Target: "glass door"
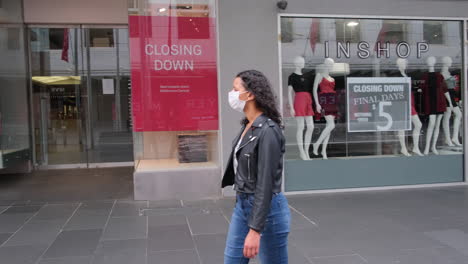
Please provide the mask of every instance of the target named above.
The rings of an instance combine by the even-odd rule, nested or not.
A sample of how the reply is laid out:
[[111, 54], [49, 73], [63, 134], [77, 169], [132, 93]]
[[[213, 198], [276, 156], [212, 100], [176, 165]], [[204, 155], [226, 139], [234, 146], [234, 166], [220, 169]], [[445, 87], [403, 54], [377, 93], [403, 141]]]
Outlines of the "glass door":
[[130, 124], [129, 98], [130, 94], [129, 88], [128, 67], [128, 32], [126, 28], [41, 27], [29, 29], [31, 68], [32, 95], [36, 161], [36, 165], [45, 166], [84, 167], [97, 166], [102, 163], [133, 162], [133, 145]]
[[85, 146], [86, 136], [83, 129], [86, 116], [82, 110], [83, 74], [83, 66], [81, 38], [81, 30], [76, 27], [64, 27], [60, 28], [29, 28], [30, 53], [33, 112], [36, 164], [41, 165], [50, 165], [73, 164], [83, 167], [87, 162], [87, 155]]
[[130, 115], [130, 94], [129, 80], [130, 82], [128, 39], [128, 28], [83, 28], [84, 38], [84, 44], [86, 48], [87, 74], [87, 95], [86, 106], [88, 113], [87, 123], [88, 131], [88, 163], [127, 162], [133, 161], [133, 144]]

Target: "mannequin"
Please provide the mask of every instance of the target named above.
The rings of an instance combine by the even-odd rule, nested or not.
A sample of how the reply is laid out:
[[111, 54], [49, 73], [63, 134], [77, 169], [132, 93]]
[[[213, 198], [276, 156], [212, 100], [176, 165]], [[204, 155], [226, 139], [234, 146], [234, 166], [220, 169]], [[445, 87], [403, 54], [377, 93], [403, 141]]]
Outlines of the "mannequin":
[[[460, 142], [458, 137], [460, 130], [460, 126], [462, 117], [462, 113], [458, 104], [455, 100], [456, 93], [455, 91], [456, 81], [455, 76], [452, 76], [448, 69], [452, 66], [452, 59], [447, 56], [442, 58], [442, 62], [443, 64], [441, 73], [445, 80], [449, 93], [451, 100], [449, 103], [449, 106], [444, 114], [443, 121], [443, 128], [445, 136], [445, 141], [448, 146], [463, 146]], [[453, 133], [451, 138], [450, 136], [450, 121], [453, 112], [454, 118]]]
[[[420, 152], [419, 145], [419, 141], [420, 133], [422, 126], [422, 124], [420, 120], [417, 112], [414, 105], [414, 97], [411, 92], [411, 119], [413, 126], [412, 136], [413, 142], [413, 148], [412, 152], [420, 156], [424, 155]], [[405, 136], [405, 131], [401, 130], [403, 131], [398, 131], [398, 133], [401, 149], [401, 153], [406, 156], [410, 156], [410, 155], [406, 147]], [[407, 60], [400, 58], [396, 60], [396, 64], [402, 77], [408, 77], [406, 73], [407, 65]]]
[[[337, 114], [337, 104], [335, 86], [335, 80], [330, 76], [330, 72], [333, 68], [334, 64], [334, 60], [330, 58], [325, 59], [323, 69], [319, 72], [317, 72], [314, 82], [313, 89], [313, 93], [317, 112], [321, 113], [325, 116], [326, 124], [325, 128], [322, 132], [318, 140], [313, 145], [313, 151], [315, 155], [318, 155], [318, 150], [321, 144], [322, 146], [322, 152], [321, 152], [323, 159], [327, 159], [327, 147], [329, 140], [331, 132], [335, 127], [335, 118]], [[320, 87], [320, 94], [318, 91]]]
[[[302, 71], [305, 65], [305, 61], [303, 57], [297, 56], [294, 60], [295, 71], [288, 77], [288, 99], [290, 107], [290, 112], [292, 117], [295, 117], [297, 124], [297, 129], [296, 138], [301, 160], [310, 160], [309, 150], [311, 143], [312, 136], [314, 128], [313, 116], [314, 114], [312, 107], [312, 99], [311, 90], [312, 86], [310, 80], [309, 80], [303, 76]], [[304, 130], [306, 131], [304, 136]]]
[[425, 107], [424, 111], [426, 115], [429, 115], [429, 123], [426, 135], [426, 144], [424, 154], [428, 155], [430, 149], [435, 155], [439, 154], [436, 147], [440, 129], [440, 124], [444, 113], [447, 109], [447, 102], [448, 100], [451, 106], [451, 100], [444, 78], [440, 73], [436, 73], [435, 70], [436, 58], [432, 56], [426, 59], [426, 61], [430, 71], [423, 77], [424, 84], [423, 82], [424, 103]]

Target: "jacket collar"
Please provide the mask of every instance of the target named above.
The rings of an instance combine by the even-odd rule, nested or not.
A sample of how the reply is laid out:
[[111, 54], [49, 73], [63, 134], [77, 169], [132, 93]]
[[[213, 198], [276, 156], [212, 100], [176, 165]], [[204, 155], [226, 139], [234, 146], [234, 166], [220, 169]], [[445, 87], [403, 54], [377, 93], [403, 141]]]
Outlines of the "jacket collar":
[[267, 120], [269, 118], [264, 114], [262, 114], [256, 118], [252, 125], [252, 127], [261, 128]]

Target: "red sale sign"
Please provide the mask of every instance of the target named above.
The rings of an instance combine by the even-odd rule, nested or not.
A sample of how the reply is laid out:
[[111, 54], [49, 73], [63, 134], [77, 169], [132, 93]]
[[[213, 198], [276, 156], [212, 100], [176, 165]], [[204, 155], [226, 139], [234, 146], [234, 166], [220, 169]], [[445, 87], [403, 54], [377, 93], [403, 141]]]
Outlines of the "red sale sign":
[[132, 102], [134, 131], [180, 131], [203, 130], [218, 130], [217, 62], [216, 35], [216, 26], [214, 18], [206, 17], [138, 16], [129, 16], [131, 74], [132, 80]]

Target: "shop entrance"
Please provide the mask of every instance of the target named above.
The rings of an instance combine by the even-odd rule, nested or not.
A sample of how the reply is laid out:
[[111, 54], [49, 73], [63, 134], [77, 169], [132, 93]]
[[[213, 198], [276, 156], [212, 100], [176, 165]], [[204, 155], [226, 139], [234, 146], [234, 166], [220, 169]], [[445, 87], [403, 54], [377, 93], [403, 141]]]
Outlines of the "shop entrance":
[[130, 109], [130, 75], [128, 41], [128, 29], [124, 27], [92, 27], [88, 26], [40, 27], [30, 26], [28, 30], [30, 49], [31, 74], [35, 157], [35, 164], [40, 167], [53, 168], [51, 167], [68, 168], [131, 165], [133, 161], [133, 145]]

